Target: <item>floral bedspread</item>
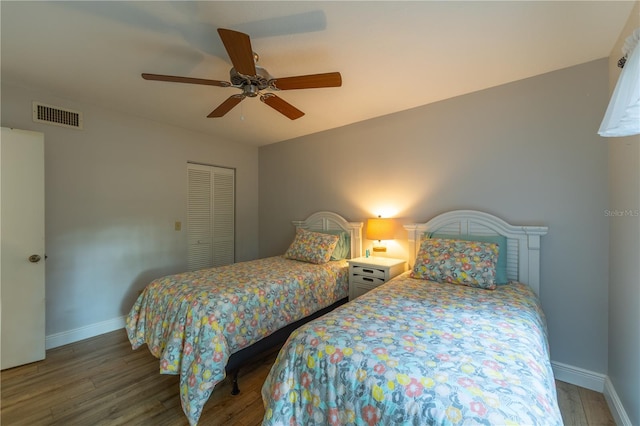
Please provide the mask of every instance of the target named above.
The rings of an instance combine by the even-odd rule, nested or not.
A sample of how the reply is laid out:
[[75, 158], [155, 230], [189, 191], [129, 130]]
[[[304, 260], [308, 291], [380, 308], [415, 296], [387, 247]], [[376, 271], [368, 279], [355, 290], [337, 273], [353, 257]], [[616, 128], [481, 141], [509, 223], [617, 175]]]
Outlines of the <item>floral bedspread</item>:
[[217, 383], [224, 379], [227, 360], [231, 354], [267, 336], [286, 325], [311, 314], [348, 295], [348, 269], [346, 261], [337, 261], [318, 266], [277, 256], [231, 265], [163, 277], [150, 283], [136, 301], [126, 320], [126, 328], [133, 350], [146, 343], [151, 353], [160, 359], [160, 374], [180, 374], [180, 394], [183, 409], [191, 425], [197, 423], [203, 407]]
[[280, 352], [262, 389], [265, 410], [264, 425], [562, 425], [562, 419], [558, 406], [554, 378], [550, 364], [545, 321], [536, 296], [525, 284], [515, 283], [488, 290], [408, 278], [405, 274], [318, 319], [295, 330]]

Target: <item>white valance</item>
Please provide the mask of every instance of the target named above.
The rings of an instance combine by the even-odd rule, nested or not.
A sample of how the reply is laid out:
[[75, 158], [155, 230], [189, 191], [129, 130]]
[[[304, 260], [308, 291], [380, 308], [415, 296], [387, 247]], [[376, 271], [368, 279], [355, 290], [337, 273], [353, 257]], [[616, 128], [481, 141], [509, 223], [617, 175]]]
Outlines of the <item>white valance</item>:
[[597, 134], [606, 137], [617, 137], [635, 135], [640, 134], [640, 31], [639, 27], [625, 41], [623, 49], [626, 59], [623, 70], [619, 77], [608, 107], [603, 120]]

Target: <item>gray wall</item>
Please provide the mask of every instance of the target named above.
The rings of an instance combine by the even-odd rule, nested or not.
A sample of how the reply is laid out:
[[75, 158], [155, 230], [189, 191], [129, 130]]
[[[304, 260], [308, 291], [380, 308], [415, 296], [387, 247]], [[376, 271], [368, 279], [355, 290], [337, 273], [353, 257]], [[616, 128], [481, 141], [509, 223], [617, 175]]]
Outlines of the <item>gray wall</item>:
[[[552, 360], [599, 373], [607, 371], [607, 342], [608, 220], [603, 213], [608, 206], [607, 146], [596, 133], [608, 101], [608, 62], [604, 59], [436, 103], [411, 110], [260, 148], [260, 256], [283, 253], [294, 235], [290, 220], [303, 218], [317, 210], [334, 210], [351, 220], [362, 220], [384, 211], [403, 222], [423, 222], [444, 211], [463, 208], [487, 211], [515, 224], [540, 224], [549, 226], [549, 234], [542, 238], [541, 298], [549, 326]], [[390, 255], [406, 256], [405, 234], [399, 229], [397, 246], [390, 247]], [[371, 102], [385, 102], [372, 94]]]
[[[640, 261], [640, 162], [640, 135], [621, 138], [610, 138], [602, 141], [608, 146], [609, 158], [609, 185], [610, 197], [609, 210], [614, 211], [622, 214], [609, 216], [610, 232], [609, 318], [609, 347], [608, 374], [610, 381], [630, 420], [630, 424], [640, 425]], [[640, 2], [636, 2], [635, 7], [612, 52], [609, 62], [610, 88], [612, 92], [621, 71], [616, 65], [625, 39], [640, 25]]]
[[[236, 168], [236, 197], [237, 211], [236, 256], [239, 261], [255, 258], [258, 252], [257, 172], [258, 168], [258, 149], [212, 140], [209, 136], [55, 97], [43, 91], [32, 90], [2, 81], [2, 126], [43, 132], [45, 136], [46, 212], [46, 334], [63, 333], [118, 318], [128, 313], [140, 289], [157, 277], [186, 270], [186, 245], [187, 160]], [[84, 131], [34, 123], [31, 119], [32, 100], [84, 112]], [[183, 222], [182, 231], [174, 231], [174, 221]]]

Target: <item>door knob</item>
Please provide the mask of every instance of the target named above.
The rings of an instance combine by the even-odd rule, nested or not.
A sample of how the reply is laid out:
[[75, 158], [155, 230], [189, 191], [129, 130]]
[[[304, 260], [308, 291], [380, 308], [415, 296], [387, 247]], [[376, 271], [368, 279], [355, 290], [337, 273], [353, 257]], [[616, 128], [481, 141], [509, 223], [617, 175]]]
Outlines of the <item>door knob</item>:
[[40, 256], [36, 254], [29, 256], [28, 260], [33, 263], [36, 263], [40, 261], [41, 260], [41, 256]]

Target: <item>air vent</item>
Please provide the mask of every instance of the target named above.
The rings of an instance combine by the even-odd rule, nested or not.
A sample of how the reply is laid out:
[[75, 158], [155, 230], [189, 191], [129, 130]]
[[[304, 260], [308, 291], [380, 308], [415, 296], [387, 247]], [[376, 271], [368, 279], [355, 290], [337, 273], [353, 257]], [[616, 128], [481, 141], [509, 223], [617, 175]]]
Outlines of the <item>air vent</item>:
[[33, 104], [33, 121], [43, 123], [61, 126], [64, 127], [78, 129], [83, 129], [83, 124], [82, 113], [75, 111], [54, 106], [44, 104], [34, 101]]

